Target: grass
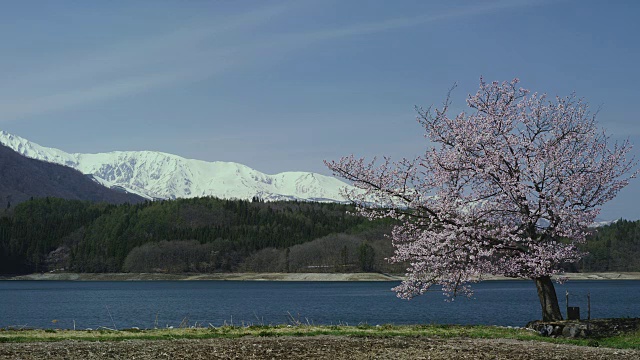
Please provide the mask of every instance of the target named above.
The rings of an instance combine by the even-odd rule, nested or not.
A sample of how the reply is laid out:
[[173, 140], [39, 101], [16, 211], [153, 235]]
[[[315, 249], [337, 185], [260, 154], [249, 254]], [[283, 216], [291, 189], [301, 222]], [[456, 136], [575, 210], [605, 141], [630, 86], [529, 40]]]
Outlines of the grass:
[[531, 330], [484, 326], [434, 325], [412, 325], [402, 326], [388, 325], [374, 326], [370, 325], [348, 326], [340, 325], [326, 326], [304, 325], [255, 325], [253, 326], [229, 326], [201, 328], [155, 329], [146, 330], [130, 329], [116, 331], [112, 330], [36, 330], [32, 329], [24, 330], [0, 329], [0, 342], [45, 342], [71, 340], [82, 341], [162, 340], [226, 338], [236, 338], [248, 336], [263, 337], [294, 336], [294, 337], [327, 335], [334, 336], [361, 337], [390, 337], [394, 336], [409, 337], [462, 338], [509, 339], [528, 341], [539, 341], [586, 346], [596, 346], [629, 349], [640, 349], [640, 332], [630, 333], [607, 338], [591, 339], [571, 339], [542, 337]]

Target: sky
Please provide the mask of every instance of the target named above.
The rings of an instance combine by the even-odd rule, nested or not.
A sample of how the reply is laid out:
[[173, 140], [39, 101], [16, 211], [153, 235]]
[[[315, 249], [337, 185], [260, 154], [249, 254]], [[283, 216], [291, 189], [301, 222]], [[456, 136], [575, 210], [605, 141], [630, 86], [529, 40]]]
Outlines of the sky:
[[[553, 96], [575, 93], [599, 109], [598, 122], [615, 141], [627, 139], [636, 144], [632, 154], [640, 158], [640, 120], [637, 109], [640, 79], [640, 1], [538, 0], [437, 1], [417, 0], [382, 1], [368, 0], [211, 1], [40, 1], [3, 2], [0, 17], [0, 128], [40, 144], [69, 152], [92, 153], [119, 150], [155, 150], [201, 160], [237, 162], [269, 174], [287, 171], [309, 171], [331, 175], [322, 162], [351, 154], [368, 157], [388, 155], [393, 159], [418, 156], [429, 146], [416, 119], [415, 106], [440, 105], [453, 84], [458, 84], [452, 95], [454, 113], [464, 111], [467, 94], [476, 92], [480, 79], [504, 81], [519, 77], [522, 87]], [[634, 181], [603, 209], [600, 219], [640, 219], [640, 180]]]

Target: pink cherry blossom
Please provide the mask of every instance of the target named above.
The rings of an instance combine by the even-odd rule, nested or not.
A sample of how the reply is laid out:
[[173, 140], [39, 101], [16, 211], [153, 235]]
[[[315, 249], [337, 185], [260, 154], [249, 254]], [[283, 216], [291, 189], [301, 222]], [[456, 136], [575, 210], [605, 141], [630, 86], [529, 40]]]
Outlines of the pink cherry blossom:
[[477, 93], [467, 97], [468, 111], [452, 117], [448, 115], [451, 102], [449, 95], [441, 108], [418, 109], [418, 122], [423, 126], [430, 145], [420, 157], [393, 162], [385, 157], [381, 162], [348, 156], [325, 164], [337, 175], [351, 182], [358, 190], [346, 192], [347, 197], [355, 203], [360, 213], [370, 218], [394, 218], [402, 221], [394, 228], [391, 237], [396, 251], [390, 262], [409, 262], [406, 281], [394, 289], [404, 299], [427, 292], [434, 285], [440, 285], [446, 295], [471, 294], [470, 284], [488, 274], [530, 279], [546, 278], [560, 271], [559, 263], [576, 261], [584, 255], [575, 245], [585, 242], [586, 229], [594, 220], [602, 205], [611, 199], [637, 175], [635, 160], [628, 155], [631, 147], [628, 141], [612, 143], [608, 136], [596, 126], [595, 116], [584, 101], [574, 95], [553, 98], [516, 87], [519, 81], [486, 83], [482, 78]]

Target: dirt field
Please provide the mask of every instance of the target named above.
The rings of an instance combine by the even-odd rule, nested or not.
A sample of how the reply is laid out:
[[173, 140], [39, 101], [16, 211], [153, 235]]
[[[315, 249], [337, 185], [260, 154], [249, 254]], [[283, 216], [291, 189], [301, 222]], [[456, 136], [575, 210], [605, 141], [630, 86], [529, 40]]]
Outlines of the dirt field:
[[111, 342], [87, 342], [67, 341], [47, 343], [0, 343], [0, 359], [150, 359], [352, 359], [538, 359], [542, 360], [563, 359], [640, 359], [640, 351], [611, 349], [502, 339], [419, 338], [405, 337], [370, 338], [359, 338], [336, 336], [315, 336], [311, 337], [246, 337], [235, 339], [179, 340], [171, 341], [156, 341], [134, 340]]

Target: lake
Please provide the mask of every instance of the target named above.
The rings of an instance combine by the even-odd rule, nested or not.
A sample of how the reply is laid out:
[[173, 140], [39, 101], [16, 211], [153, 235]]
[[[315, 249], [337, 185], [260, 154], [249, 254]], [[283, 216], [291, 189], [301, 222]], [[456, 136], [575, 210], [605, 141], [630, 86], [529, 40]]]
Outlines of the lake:
[[[528, 321], [540, 318], [540, 307], [533, 281], [487, 281], [474, 285], [475, 293], [473, 299], [457, 298], [452, 302], [445, 302], [441, 292], [435, 291], [409, 301], [398, 299], [390, 289], [395, 282], [284, 282], [240, 281], [146, 281], [110, 282], [35, 281], [0, 281], [0, 327], [73, 328], [82, 329], [104, 327], [122, 329], [132, 327], [146, 328], [188, 325], [210, 326], [260, 324], [282, 324], [300, 322], [314, 324], [371, 324], [480, 324], [510, 326], [524, 326]], [[561, 309], [565, 312], [565, 290], [570, 292], [570, 306], [580, 306], [583, 319], [587, 317], [587, 293], [591, 294], [591, 317], [640, 317], [640, 280], [600, 280], [596, 281], [571, 281], [556, 287]]]

